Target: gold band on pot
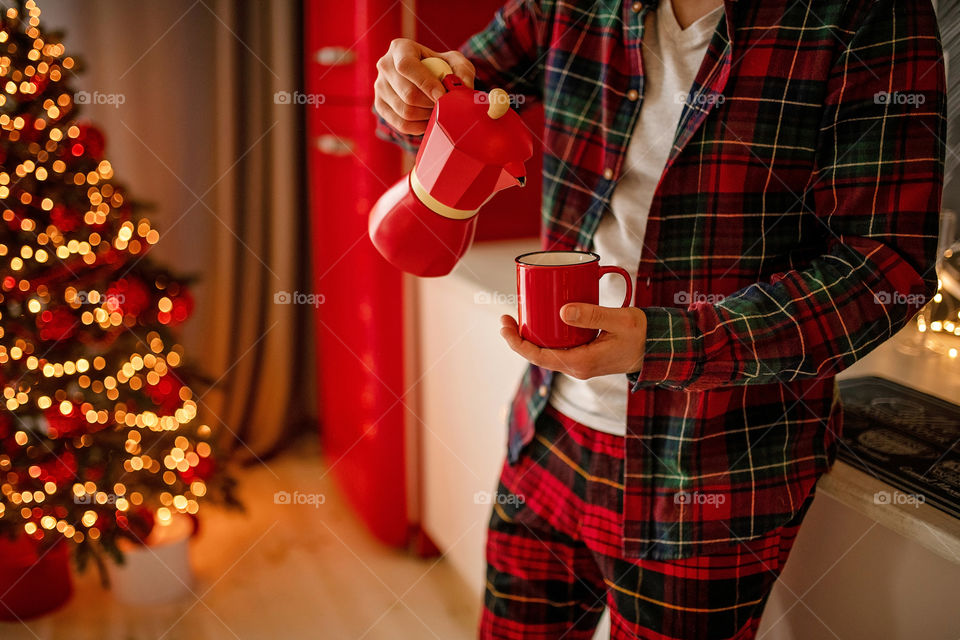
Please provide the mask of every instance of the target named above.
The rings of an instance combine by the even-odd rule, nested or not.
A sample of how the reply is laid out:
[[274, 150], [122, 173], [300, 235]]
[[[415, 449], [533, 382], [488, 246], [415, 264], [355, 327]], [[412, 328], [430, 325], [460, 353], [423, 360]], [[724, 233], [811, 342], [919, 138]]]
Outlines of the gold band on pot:
[[476, 215], [479, 209], [467, 210], [453, 208], [440, 202], [429, 193], [419, 180], [414, 169], [410, 174], [410, 182], [413, 192], [420, 201], [431, 210], [442, 216], [453, 219], [468, 219]]

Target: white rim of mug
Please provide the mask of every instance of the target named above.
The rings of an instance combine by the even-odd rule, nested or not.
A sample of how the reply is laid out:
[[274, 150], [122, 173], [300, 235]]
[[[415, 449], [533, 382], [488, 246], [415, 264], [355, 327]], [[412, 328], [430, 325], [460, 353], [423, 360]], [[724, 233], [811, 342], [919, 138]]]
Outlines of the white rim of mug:
[[[539, 250], [522, 254], [516, 257], [515, 261], [518, 266], [530, 267], [534, 268], [541, 267], [545, 267], [549, 268], [556, 267], [574, 267], [592, 264], [600, 260], [600, 256], [596, 252], [573, 250]], [[584, 255], [591, 255], [593, 259], [581, 262], [558, 264], [537, 264], [524, 261], [523, 259], [533, 255], [550, 254], [558, 254], [561, 253], [568, 253]]]

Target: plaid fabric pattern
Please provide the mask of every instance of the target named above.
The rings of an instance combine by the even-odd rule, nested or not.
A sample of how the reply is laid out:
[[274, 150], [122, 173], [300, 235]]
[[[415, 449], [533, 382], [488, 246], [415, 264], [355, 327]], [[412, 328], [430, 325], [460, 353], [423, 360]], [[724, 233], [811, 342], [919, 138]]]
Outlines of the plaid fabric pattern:
[[535, 438], [516, 464], [504, 466], [488, 534], [485, 606], [480, 625], [481, 639], [591, 638], [605, 604], [611, 609], [611, 638], [707, 640], [754, 638], [766, 599], [788, 556], [801, 521], [814, 495], [808, 496], [790, 522], [749, 542], [728, 544], [711, 555], [668, 561], [623, 558], [621, 546], [622, 525], [624, 438], [590, 429], [548, 407], [537, 422]]
[[[885, 0], [726, 0], [724, 12], [684, 106], [674, 145], [651, 205], [633, 305], [644, 309], [648, 322], [647, 350], [642, 370], [625, 376], [624, 389], [630, 391], [626, 437], [624, 553], [629, 557], [684, 558], [773, 530], [793, 517], [816, 480], [833, 462], [840, 421], [834, 375], [898, 331], [936, 289], [934, 265], [943, 175], [945, 124], [944, 70], [935, 16], [929, 1]], [[625, 150], [643, 101], [644, 77], [641, 50], [644, 17], [657, 2], [509, 0], [490, 25], [461, 48], [477, 67], [478, 85], [499, 86], [545, 104], [544, 148], [542, 245], [550, 249], [588, 249], [619, 177], [626, 173]], [[533, 424], [549, 398], [553, 372], [529, 367], [510, 411], [508, 459], [514, 461], [533, 438]], [[725, 493], [727, 509], [709, 511], [673, 500], [678, 492]], [[411, 147], [418, 142], [383, 129], [384, 134]]]

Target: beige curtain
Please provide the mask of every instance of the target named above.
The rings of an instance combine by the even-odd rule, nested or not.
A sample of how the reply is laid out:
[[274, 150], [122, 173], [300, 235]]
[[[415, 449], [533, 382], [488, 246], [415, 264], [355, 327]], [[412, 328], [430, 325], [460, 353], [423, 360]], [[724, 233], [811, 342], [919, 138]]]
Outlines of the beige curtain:
[[213, 5], [220, 28], [215, 30], [216, 87], [215, 164], [224, 174], [214, 189], [214, 206], [224, 223], [211, 238], [213, 305], [219, 311], [209, 321], [211, 371], [221, 372], [221, 380], [206, 402], [206, 409], [234, 432], [239, 457], [261, 457], [282, 446], [291, 432], [305, 422], [311, 411], [304, 398], [313, 397], [308, 365], [314, 358], [306, 322], [312, 306], [283, 303], [282, 292], [308, 291], [307, 222], [303, 185], [302, 108], [275, 99], [276, 92], [291, 92], [300, 87], [300, 5], [293, 0], [280, 0], [267, 3], [220, 0]]
[[199, 278], [193, 289], [197, 304], [193, 319], [182, 329], [186, 355], [216, 382], [201, 398], [201, 419], [220, 427], [239, 459], [260, 460], [282, 446], [296, 430], [314, 424], [313, 350], [309, 323], [312, 306], [273, 303], [275, 292], [310, 291], [303, 166], [303, 107], [274, 102], [275, 92], [301, 89], [301, 4], [298, 0], [246, 1], [212, 0], [133, 3], [126, 0], [38, 0], [47, 26], [65, 29], [67, 49], [83, 58], [87, 70], [76, 81], [77, 89], [124, 95], [121, 106], [90, 105], [84, 114], [107, 132], [107, 155], [134, 195], [156, 205], [151, 218], [162, 233], [154, 254], [168, 264]]

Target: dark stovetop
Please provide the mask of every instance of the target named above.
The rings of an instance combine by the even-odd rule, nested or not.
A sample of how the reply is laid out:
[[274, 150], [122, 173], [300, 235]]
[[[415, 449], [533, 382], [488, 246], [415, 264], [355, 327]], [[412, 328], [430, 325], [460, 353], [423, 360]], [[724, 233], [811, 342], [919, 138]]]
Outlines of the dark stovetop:
[[882, 479], [907, 495], [922, 495], [925, 502], [960, 519], [960, 406], [878, 377], [842, 379], [839, 384], [843, 405], [844, 420], [842, 438], [837, 457], [848, 463]]

